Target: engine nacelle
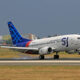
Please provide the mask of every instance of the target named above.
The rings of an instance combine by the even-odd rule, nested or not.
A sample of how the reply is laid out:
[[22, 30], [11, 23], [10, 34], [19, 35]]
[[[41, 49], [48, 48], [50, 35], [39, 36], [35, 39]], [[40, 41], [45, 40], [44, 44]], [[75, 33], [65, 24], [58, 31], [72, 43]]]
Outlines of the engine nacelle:
[[44, 47], [39, 49], [39, 53], [40, 55], [44, 55], [52, 53], [53, 51], [51, 47]]

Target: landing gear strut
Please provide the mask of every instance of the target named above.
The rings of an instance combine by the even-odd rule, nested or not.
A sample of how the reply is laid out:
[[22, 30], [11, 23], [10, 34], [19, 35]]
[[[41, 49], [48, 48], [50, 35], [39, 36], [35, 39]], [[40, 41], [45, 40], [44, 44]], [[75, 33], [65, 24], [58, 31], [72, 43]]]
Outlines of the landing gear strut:
[[59, 56], [57, 51], [55, 56], [54, 54], [54, 59], [59, 59]]
[[39, 58], [41, 60], [45, 59], [44, 58], [44, 55], [40, 55]]

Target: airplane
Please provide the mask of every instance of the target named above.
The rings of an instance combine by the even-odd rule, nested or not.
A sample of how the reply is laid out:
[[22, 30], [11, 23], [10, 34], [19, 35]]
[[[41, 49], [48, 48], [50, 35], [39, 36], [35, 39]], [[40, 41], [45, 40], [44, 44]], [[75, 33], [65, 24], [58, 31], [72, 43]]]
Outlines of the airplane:
[[8, 24], [8, 26], [12, 40], [13, 46], [0, 46], [3, 48], [7, 48], [19, 51], [20, 52], [28, 54], [38, 54], [39, 55], [39, 59], [44, 59], [45, 57], [45, 55], [52, 54], [50, 53], [56, 52], [56, 55], [54, 55], [54, 59], [59, 59], [59, 55], [58, 52], [63, 51], [69, 52], [75, 50], [73, 51], [80, 52], [80, 35], [78, 34], [73, 34], [63, 35], [51, 37], [42, 39], [33, 40], [27, 39], [22, 37], [15, 27], [11, 21], [9, 21]]

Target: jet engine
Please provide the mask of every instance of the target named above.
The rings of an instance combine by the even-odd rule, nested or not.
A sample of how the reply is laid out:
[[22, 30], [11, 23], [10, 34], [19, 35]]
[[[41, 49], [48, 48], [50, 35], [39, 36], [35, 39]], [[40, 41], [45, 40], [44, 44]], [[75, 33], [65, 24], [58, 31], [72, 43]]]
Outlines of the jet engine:
[[44, 55], [52, 53], [53, 51], [51, 47], [44, 47], [39, 49], [39, 53], [40, 55]]

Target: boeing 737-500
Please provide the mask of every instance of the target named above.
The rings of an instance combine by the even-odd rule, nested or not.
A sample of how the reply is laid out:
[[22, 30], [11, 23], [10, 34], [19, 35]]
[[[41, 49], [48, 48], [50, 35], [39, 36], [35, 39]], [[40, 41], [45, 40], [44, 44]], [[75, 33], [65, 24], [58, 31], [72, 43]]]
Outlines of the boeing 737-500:
[[41, 55], [39, 57], [40, 59], [44, 59], [44, 55], [50, 54], [54, 52], [56, 52], [56, 55], [54, 55], [54, 59], [59, 59], [59, 57], [58, 52], [63, 51], [64, 51], [68, 52], [73, 50], [79, 52], [80, 50], [80, 35], [78, 34], [74, 34], [66, 35], [56, 36], [48, 38], [34, 40], [26, 39], [22, 37], [12, 23], [13, 22], [8, 22], [8, 25], [10, 33], [12, 40], [13, 46], [2, 46], [3, 48], [7, 48], [11, 49], [15, 50], [14, 49], [27, 54], [28, 53], [32, 54], [36, 54]]

